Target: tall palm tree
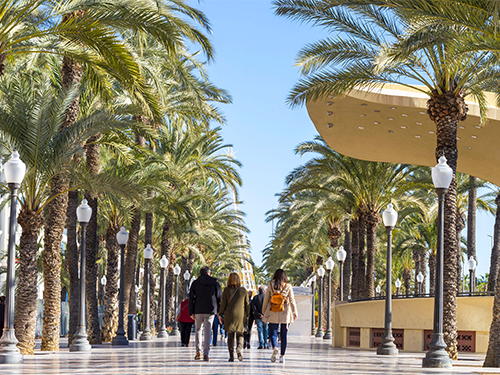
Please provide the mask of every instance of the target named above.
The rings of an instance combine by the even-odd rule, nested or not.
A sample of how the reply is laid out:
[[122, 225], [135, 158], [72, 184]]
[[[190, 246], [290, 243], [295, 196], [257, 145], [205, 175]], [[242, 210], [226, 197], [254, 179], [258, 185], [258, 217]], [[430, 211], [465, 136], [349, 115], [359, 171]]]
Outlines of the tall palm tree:
[[[464, 98], [472, 95], [480, 105], [483, 120], [486, 114], [484, 91], [499, 73], [491, 67], [491, 54], [465, 50], [449, 35], [473, 37], [470, 32], [434, 22], [426, 24], [424, 18], [414, 19], [403, 7], [385, 8], [374, 6], [374, 2], [357, 0], [353, 2], [322, 0], [274, 0], [276, 14], [325, 27], [336, 35], [303, 48], [297, 60], [305, 77], [294, 88], [288, 99], [291, 104], [296, 105], [328, 95], [341, 96], [360, 86], [370, 89], [389, 83], [399, 83], [413, 88], [429, 96], [428, 114], [436, 126], [437, 143], [435, 155], [437, 160], [444, 153], [451, 168], [455, 171], [458, 156], [456, 135], [459, 122], [465, 120], [468, 109]], [[447, 276], [444, 281], [444, 336], [450, 358], [457, 359], [456, 334], [457, 245], [455, 225], [456, 207], [456, 181], [452, 180], [445, 202], [444, 272]]]

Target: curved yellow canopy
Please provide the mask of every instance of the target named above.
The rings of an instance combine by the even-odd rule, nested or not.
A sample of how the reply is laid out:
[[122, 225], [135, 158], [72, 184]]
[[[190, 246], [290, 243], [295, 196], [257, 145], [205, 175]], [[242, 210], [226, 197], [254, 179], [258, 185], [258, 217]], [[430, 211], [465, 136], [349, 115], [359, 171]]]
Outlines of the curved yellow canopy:
[[[308, 102], [307, 107], [309, 115], [325, 142], [334, 150], [344, 155], [363, 160], [422, 165], [431, 167], [436, 165], [435, 152], [436, 144], [435, 125], [428, 117], [426, 104], [429, 97], [423, 92], [401, 85], [385, 85], [384, 88], [370, 91], [358, 88], [340, 99], [329, 96], [325, 99]], [[458, 171], [481, 178], [500, 185], [500, 109], [495, 106], [495, 96], [488, 92], [488, 122], [480, 127], [478, 103], [466, 100], [469, 109], [467, 119], [459, 123], [458, 136]]]

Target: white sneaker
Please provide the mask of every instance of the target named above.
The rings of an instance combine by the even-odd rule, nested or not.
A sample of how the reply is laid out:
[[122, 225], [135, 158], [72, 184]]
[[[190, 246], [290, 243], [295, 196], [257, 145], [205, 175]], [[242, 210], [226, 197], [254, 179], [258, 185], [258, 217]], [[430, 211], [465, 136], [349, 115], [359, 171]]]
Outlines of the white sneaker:
[[280, 357], [280, 361], [278, 362], [285, 364], [285, 359], [282, 355], [282, 357]]
[[277, 348], [274, 348], [273, 351], [273, 355], [272, 353], [271, 360], [272, 362], [276, 362], [277, 357], [279, 352]]

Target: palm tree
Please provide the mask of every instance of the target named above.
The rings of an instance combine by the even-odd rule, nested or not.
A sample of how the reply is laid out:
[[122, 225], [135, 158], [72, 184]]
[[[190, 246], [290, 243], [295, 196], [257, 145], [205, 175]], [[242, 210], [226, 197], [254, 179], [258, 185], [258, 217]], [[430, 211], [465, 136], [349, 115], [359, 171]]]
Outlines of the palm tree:
[[[428, 114], [436, 126], [437, 143], [435, 155], [437, 160], [444, 153], [451, 168], [455, 171], [458, 156], [456, 135], [459, 122], [465, 120], [468, 110], [464, 98], [472, 95], [480, 105], [483, 120], [485, 116], [485, 102], [484, 91], [498, 74], [491, 66], [491, 54], [466, 51], [450, 35], [472, 37], [470, 32], [455, 29], [445, 24], [426, 23], [424, 18], [414, 19], [404, 7], [384, 8], [373, 6], [374, 2], [357, 0], [353, 2], [322, 0], [274, 0], [276, 14], [325, 27], [333, 32], [343, 31], [336, 36], [305, 47], [299, 54], [297, 62], [302, 68], [302, 73], [306, 76], [294, 87], [288, 101], [294, 106], [329, 95], [341, 96], [360, 86], [373, 90], [388, 83], [399, 83], [429, 95]], [[446, 197], [445, 206], [444, 271], [448, 276], [444, 281], [444, 336], [450, 358], [457, 359], [456, 338], [457, 243], [455, 226], [456, 218], [456, 183], [453, 179]]]

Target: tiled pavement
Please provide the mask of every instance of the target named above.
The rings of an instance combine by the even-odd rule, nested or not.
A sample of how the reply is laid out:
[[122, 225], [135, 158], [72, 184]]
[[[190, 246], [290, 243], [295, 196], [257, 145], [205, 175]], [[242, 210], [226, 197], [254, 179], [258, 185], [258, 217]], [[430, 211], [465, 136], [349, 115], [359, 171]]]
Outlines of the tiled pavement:
[[103, 345], [95, 346], [90, 353], [70, 353], [66, 347], [59, 352], [42, 352], [38, 350], [34, 356], [25, 356], [23, 365], [0, 365], [0, 374], [93, 374], [118, 374], [122, 375], [135, 374], [232, 374], [236, 375], [253, 374], [298, 374], [302, 375], [311, 374], [483, 374], [500, 373], [500, 369], [486, 369], [481, 367], [484, 357], [480, 355], [466, 354], [461, 356], [452, 369], [437, 370], [433, 369], [422, 369], [421, 364], [424, 353], [410, 353], [402, 352], [396, 357], [377, 356], [373, 350], [337, 349], [330, 347], [326, 340], [315, 338], [294, 338], [290, 337], [285, 364], [274, 363], [270, 362], [271, 350], [259, 350], [254, 347], [244, 350], [244, 362], [227, 362], [228, 356], [226, 343], [219, 341], [219, 345], [211, 349], [210, 362], [193, 361], [195, 353], [193, 339], [189, 347], [180, 347], [179, 338], [170, 338], [166, 341], [154, 340], [150, 342], [131, 341], [129, 348], [120, 348]]

